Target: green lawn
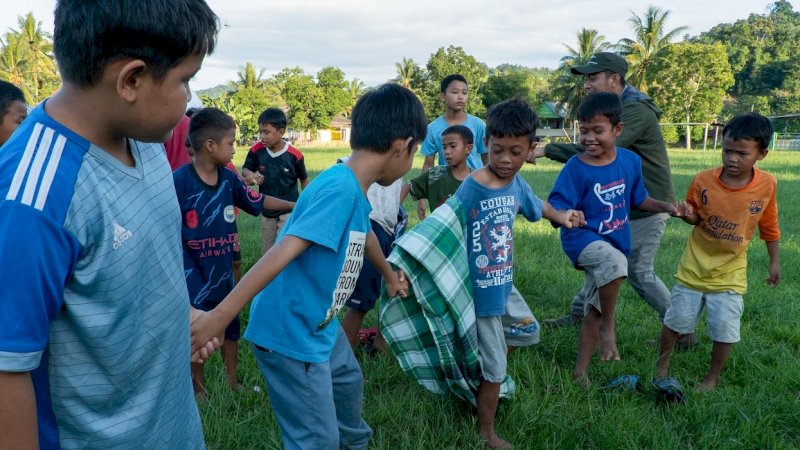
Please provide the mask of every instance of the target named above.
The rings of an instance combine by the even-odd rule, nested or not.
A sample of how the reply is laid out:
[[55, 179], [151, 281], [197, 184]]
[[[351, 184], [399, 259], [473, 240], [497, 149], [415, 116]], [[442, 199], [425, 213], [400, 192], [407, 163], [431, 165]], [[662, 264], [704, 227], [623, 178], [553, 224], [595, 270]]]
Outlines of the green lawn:
[[[746, 296], [741, 342], [734, 347], [717, 391], [704, 395], [689, 393], [685, 406], [658, 405], [651, 388], [634, 395], [608, 395], [595, 387], [586, 391], [571, 383], [578, 335], [577, 328], [543, 330], [541, 345], [517, 351], [510, 360], [509, 372], [518, 385], [517, 397], [499, 407], [496, 431], [520, 448], [800, 448], [800, 323], [797, 302], [800, 287], [794, 274], [800, 260], [797, 218], [800, 214], [800, 153], [773, 152], [758, 166], [778, 176], [783, 280], [777, 289], [765, 287], [768, 260], [764, 244], [756, 239], [749, 254], [749, 292]], [[384, 449], [453, 448], [482, 448], [477, 436], [476, 417], [462, 403], [429, 393], [405, 377], [390, 354], [371, 358], [361, 357], [365, 380], [365, 418], [375, 431], [371, 447]], [[228, 390], [217, 356], [208, 370], [210, 397], [200, 405], [207, 443], [213, 449], [280, 448], [280, 437], [265, 387], [246, 342], [242, 340], [239, 375], [248, 391], [234, 394]], [[582, 275], [573, 269], [561, 249], [557, 232], [547, 223], [529, 223], [520, 218], [515, 226], [515, 282], [540, 320], [564, 314], [571, 298], [581, 285]], [[660, 327], [656, 314], [625, 284], [618, 301], [617, 330], [622, 362], [600, 364], [595, 357], [588, 373], [597, 386], [621, 374], [636, 373], [648, 381], [653, 375], [657, 353], [644, 342], [659, 335]], [[702, 320], [697, 331], [702, 344], [697, 350], [673, 355], [672, 372], [690, 391], [707, 370], [711, 345]], [[669, 221], [656, 262], [656, 269], [669, 287], [691, 227], [676, 219]], [[694, 173], [719, 164], [718, 152], [670, 151], [677, 194], [683, 196]], [[539, 196], [545, 199], [562, 165], [543, 160], [536, 166], [526, 166], [521, 172]], [[258, 219], [239, 216], [244, 268], [249, 268], [261, 254]], [[302, 149], [312, 178], [350, 149]], [[418, 173], [423, 159], [418, 156], [409, 178]], [[406, 206], [416, 224], [416, 210], [409, 200]], [[239, 166], [244, 159], [245, 150], [239, 152], [235, 161]]]

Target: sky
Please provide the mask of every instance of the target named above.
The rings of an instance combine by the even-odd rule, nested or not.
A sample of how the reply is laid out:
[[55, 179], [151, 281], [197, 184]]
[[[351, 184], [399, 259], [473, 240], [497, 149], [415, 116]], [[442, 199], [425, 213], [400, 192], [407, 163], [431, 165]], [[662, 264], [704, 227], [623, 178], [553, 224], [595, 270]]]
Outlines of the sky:
[[[562, 2], [546, 2], [539, 0], [299, 0], [207, 0], [222, 22], [216, 52], [206, 58], [203, 67], [190, 85], [196, 91], [235, 80], [246, 62], [251, 62], [268, 77], [286, 67], [300, 66], [308, 73], [315, 73], [324, 66], [338, 66], [349, 80], [356, 76], [370, 87], [396, 77], [395, 63], [409, 57], [422, 66], [439, 47], [461, 46], [470, 55], [492, 67], [505, 63], [554, 68], [565, 53], [564, 43], [575, 47], [576, 33], [582, 28], [595, 28], [611, 43], [632, 35], [628, 20], [634, 13], [642, 15], [649, 5], [672, 10], [666, 28], [689, 27], [684, 34], [694, 36], [720, 23], [730, 23], [748, 16], [767, 12], [771, 0], [675, 0], [647, 3], [631, 0], [569, 0]], [[46, 31], [52, 32], [54, 0], [3, 1], [3, 12], [0, 16], [0, 34], [17, 25], [17, 16], [32, 12]], [[800, 10], [800, 0], [789, 0], [795, 10]]]

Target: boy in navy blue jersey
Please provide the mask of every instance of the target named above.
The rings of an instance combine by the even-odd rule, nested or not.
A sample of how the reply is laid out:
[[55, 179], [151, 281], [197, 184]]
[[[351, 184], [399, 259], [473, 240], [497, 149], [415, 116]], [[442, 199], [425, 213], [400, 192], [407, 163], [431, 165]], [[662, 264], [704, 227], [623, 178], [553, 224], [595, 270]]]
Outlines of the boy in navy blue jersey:
[[255, 295], [245, 336], [253, 345], [253, 351], [268, 387], [272, 408], [280, 425], [284, 446], [288, 449], [325, 448], [365, 449], [373, 432], [362, 418], [363, 380], [361, 370], [336, 316], [352, 293], [365, 256], [381, 273], [389, 295], [407, 295], [408, 284], [402, 275], [393, 271], [385, 259], [369, 221], [370, 206], [366, 196], [367, 189], [375, 182], [387, 187], [410, 170], [417, 145], [426, 135], [426, 119], [420, 102], [410, 91], [395, 84], [385, 84], [360, 97], [352, 112], [351, 156], [347, 162], [333, 166], [322, 173], [302, 192], [292, 215], [282, 230], [276, 243], [242, 279], [224, 301], [193, 324], [193, 338], [198, 348], [212, 336], [219, 336], [225, 327]]
[[627, 276], [627, 255], [631, 249], [630, 213], [632, 208], [644, 211], [678, 214], [674, 204], [650, 198], [644, 185], [640, 157], [631, 151], [616, 147], [616, 138], [622, 133], [623, 125], [620, 121], [622, 106], [618, 95], [607, 92], [589, 94], [577, 110], [580, 128], [580, 142], [586, 151], [569, 160], [559, 175], [548, 199], [556, 207], [582, 209], [587, 222], [585, 227], [561, 230], [561, 240], [564, 251], [578, 270], [584, 271], [585, 279], [583, 290], [587, 295], [573, 378], [581, 385], [588, 386], [587, 369], [595, 348], [599, 342], [599, 359], [605, 361], [619, 360], [620, 356], [616, 345], [615, 316], [616, 301], [621, 284]]
[[[262, 194], [293, 202], [298, 199], [298, 182], [303, 189], [307, 186], [309, 181], [302, 153], [283, 139], [287, 123], [286, 114], [280, 108], [268, 108], [259, 115], [258, 122], [260, 142], [256, 143], [247, 154], [242, 170], [243, 177], [250, 185], [257, 184]], [[262, 249], [265, 253], [274, 243], [279, 231], [289, 218], [289, 210], [264, 209], [262, 220]]]
[[[189, 126], [188, 139], [195, 154], [192, 164], [185, 165], [174, 172], [175, 189], [181, 209], [184, 270], [192, 306], [203, 311], [210, 311], [232, 290], [235, 283], [233, 271], [234, 258], [239, 246], [234, 211], [237, 207], [252, 215], [258, 215], [263, 208], [290, 210], [294, 208], [294, 203], [263, 195], [248, 188], [240, 177], [226, 167], [235, 152], [234, 146], [236, 129], [233, 119], [217, 108], [204, 108], [194, 113]], [[236, 374], [238, 343], [240, 335], [240, 325], [238, 314], [225, 330], [222, 357], [230, 387], [236, 391], [239, 387]], [[203, 364], [192, 363], [192, 376], [195, 394], [201, 397], [205, 395]]]
[[7, 237], [0, 250], [0, 447], [18, 449], [170, 448], [203, 449], [202, 427], [190, 380], [189, 327], [192, 313], [182, 271], [179, 209], [163, 144], [184, 114], [190, 95], [188, 82], [200, 69], [203, 59], [215, 47], [218, 19], [203, 0], [59, 0], [55, 5], [53, 49], [63, 83], [58, 92], [36, 107], [0, 150], [0, 235]]
[[513, 287], [513, 224], [518, 212], [532, 222], [544, 218], [559, 225], [570, 227], [582, 225], [583, 217], [580, 211], [555, 209], [535, 196], [531, 188], [518, 173], [535, 147], [534, 136], [539, 119], [525, 101], [515, 99], [502, 102], [491, 107], [487, 115], [487, 136], [488, 160], [487, 165], [471, 173], [460, 186], [455, 194], [467, 212], [467, 250], [475, 309], [481, 379], [477, 399], [477, 408], [480, 434], [489, 448], [511, 448], [510, 444], [495, 433], [494, 423], [501, 385], [506, 375], [508, 353], [518, 346], [531, 345], [531, 340], [516, 341], [511, 325], [534, 319], [526, 302]]

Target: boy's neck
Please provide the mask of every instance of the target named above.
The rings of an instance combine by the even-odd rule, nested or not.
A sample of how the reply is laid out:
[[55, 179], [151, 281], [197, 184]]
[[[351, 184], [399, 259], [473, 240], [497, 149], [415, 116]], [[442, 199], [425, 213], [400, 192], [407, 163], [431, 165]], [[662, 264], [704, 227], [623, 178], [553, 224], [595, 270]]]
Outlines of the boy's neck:
[[447, 108], [444, 115], [444, 118], [447, 123], [451, 125], [463, 123], [467, 118], [467, 114], [464, 109], [458, 110], [454, 110]]
[[583, 162], [589, 165], [594, 166], [604, 166], [612, 163], [616, 160], [617, 153], [616, 146], [608, 149], [603, 149], [603, 153], [599, 155], [591, 155], [585, 151], [578, 155], [579, 159]]
[[501, 178], [494, 173], [489, 165], [487, 165], [471, 173], [472, 178], [477, 182], [483, 186], [492, 189], [498, 189], [506, 187], [514, 180], [516, 173], [508, 178]]
[[206, 184], [210, 186], [215, 186], [219, 180], [219, 176], [216, 163], [201, 157], [195, 157], [192, 163], [195, 170], [199, 178]]
[[386, 161], [389, 155], [385, 153], [382, 154], [368, 150], [361, 150], [353, 149], [351, 156], [344, 164], [352, 170], [358, 181], [362, 191], [365, 196], [369, 187], [379, 179], [382, 173]]
[[472, 171], [466, 163], [467, 162], [463, 162], [455, 166], [449, 166], [452, 176], [458, 180], [462, 181], [467, 178]]
[[105, 101], [105, 93], [99, 88], [84, 88], [75, 86], [70, 83], [64, 83], [60, 89], [45, 102], [45, 112], [56, 121], [114, 157], [127, 166], [134, 167], [135, 162], [128, 147], [127, 137], [112, 120], [115, 115], [108, 106], [109, 102]]
[[282, 141], [278, 144], [277, 143], [277, 148], [271, 148], [267, 147], [268, 150], [274, 154], [274, 153], [278, 153], [288, 148], [288, 142]]
[[754, 166], [749, 173], [741, 176], [733, 176], [725, 170], [724, 166], [719, 176], [719, 180], [726, 186], [735, 189], [739, 189], [744, 187], [748, 185], [752, 180], [754, 176], [755, 170]]

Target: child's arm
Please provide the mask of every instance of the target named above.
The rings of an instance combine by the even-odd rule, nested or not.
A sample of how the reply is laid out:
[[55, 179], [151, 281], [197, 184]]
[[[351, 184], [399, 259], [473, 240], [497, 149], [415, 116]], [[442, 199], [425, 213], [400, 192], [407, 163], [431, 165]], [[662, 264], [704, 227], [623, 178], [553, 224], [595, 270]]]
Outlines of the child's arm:
[[405, 182], [402, 186], [400, 197], [400, 203], [402, 203], [410, 192], [411, 187], [409, 182]]
[[675, 204], [667, 202], [656, 200], [648, 196], [635, 208], [642, 211], [658, 213], [668, 213], [673, 216], [679, 216], [679, 211]]
[[677, 213], [673, 216], [679, 217], [685, 222], [691, 225], [697, 225], [699, 222], [699, 217], [696, 210], [694, 208], [691, 203], [683, 201], [684, 202], [676, 202], [675, 205]]
[[779, 241], [765, 241], [769, 257], [769, 276], [766, 280], [767, 284], [774, 287], [777, 287], [781, 279], [781, 274], [779, 252]]
[[370, 230], [366, 243], [366, 257], [378, 270], [381, 274], [386, 285], [387, 293], [391, 296], [397, 296], [406, 297], [408, 290], [408, 284], [405, 278], [405, 274], [400, 270], [396, 272], [393, 270], [383, 254], [380, 244], [374, 231]]
[[556, 210], [548, 201], [542, 201], [543, 205], [542, 212], [542, 217], [549, 220], [554, 224], [560, 225], [566, 228], [577, 228], [586, 224], [586, 220], [582, 211], [572, 209], [564, 210]]
[[270, 248], [252, 268], [248, 271], [234, 288], [218, 306], [211, 311], [202, 313], [191, 325], [191, 344], [192, 361], [197, 362], [200, 358], [200, 350], [216, 336], [222, 342], [225, 328], [253, 298], [259, 292], [265, 287], [292, 261], [311, 245], [310, 241], [286, 234], [277, 244]]
[[38, 448], [38, 431], [35, 396], [30, 372], [0, 372], [0, 409], [0, 449], [33, 449]]
[[294, 209], [295, 203], [270, 196], [264, 196], [263, 205], [264, 209], [279, 211], [289, 210], [289, 211]]
[[258, 185], [262, 184], [263, 180], [263, 176], [256, 172], [251, 171], [247, 168], [242, 168], [242, 176], [245, 182], [249, 185], [254, 185], [254, 184]]

